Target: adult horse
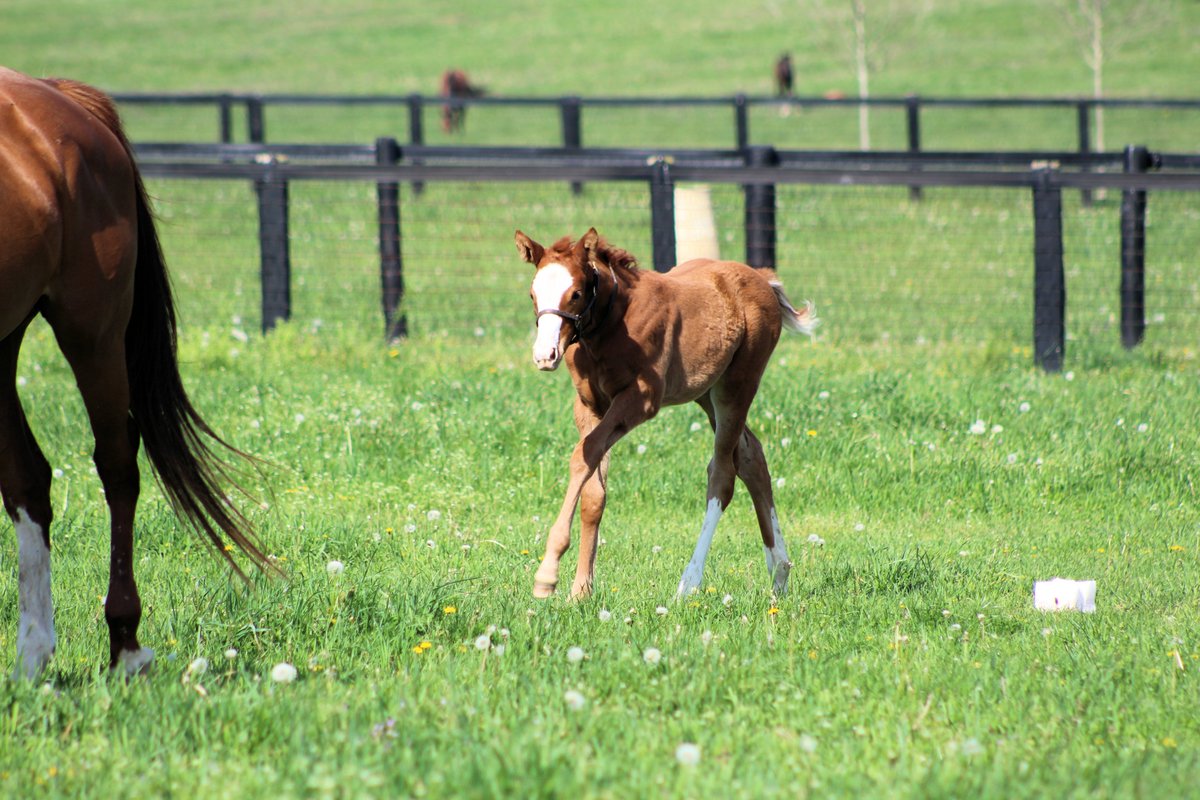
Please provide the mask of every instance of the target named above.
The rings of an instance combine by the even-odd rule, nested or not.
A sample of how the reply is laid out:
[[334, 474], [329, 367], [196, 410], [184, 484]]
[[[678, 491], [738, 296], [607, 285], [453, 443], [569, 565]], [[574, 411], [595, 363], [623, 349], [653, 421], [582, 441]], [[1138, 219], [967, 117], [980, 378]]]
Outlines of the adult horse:
[[720, 517], [731, 501], [736, 475], [751, 493], [775, 593], [784, 594], [791, 567], [774, 504], [771, 480], [761, 444], [746, 424], [747, 414], [783, 327], [810, 334], [817, 323], [810, 306], [795, 309], [772, 272], [733, 262], [698, 259], [681, 264], [665, 274], [640, 271], [630, 253], [607, 244], [593, 228], [576, 242], [565, 236], [546, 249], [519, 230], [514, 236], [520, 257], [537, 267], [531, 290], [538, 328], [532, 356], [539, 370], [554, 370], [566, 359], [577, 393], [574, 416], [581, 437], [571, 456], [569, 482], [561, 509], [549, 532], [545, 553], [534, 579], [534, 596], [549, 597], [557, 586], [559, 561], [568, 547], [575, 508], [581, 503], [580, 551], [571, 597], [587, 596], [592, 591], [598, 531], [605, 506], [609, 450], [623, 436], [667, 405], [695, 402], [703, 408], [716, 435], [708, 473], [706, 512], [695, 551], [678, 585], [677, 599], [699, 588], [710, 544]]
[[142, 608], [133, 573], [134, 514], [139, 492], [137, 453], [141, 441], [169, 499], [240, 573], [224, 543], [233, 542], [257, 564], [266, 564], [245, 518], [229, 504], [221, 487], [228, 475], [208, 443], [228, 447], [199, 416], [186, 395], [177, 367], [175, 314], [168, 279], [144, 188], [112, 101], [94, 88], [69, 80], [38, 80], [0, 67], [0, 492], [17, 534], [19, 584], [18, 675], [37, 676], [53, 653], [56, 644], [50, 576], [51, 470], [26, 419], [16, 389], [18, 354], [26, 328], [39, 312], [50, 325], [81, 392], [95, 440], [94, 459], [111, 518], [110, 578], [104, 612], [110, 635], [110, 666], [132, 674], [146, 669], [154, 654], [136, 638]]
[[440, 95], [447, 100], [442, 107], [442, 127], [444, 132], [450, 133], [463, 130], [465, 126], [465, 117], [466, 107], [461, 98], [482, 97], [486, 92], [485, 88], [471, 83], [467, 74], [460, 69], [449, 69], [442, 74]]

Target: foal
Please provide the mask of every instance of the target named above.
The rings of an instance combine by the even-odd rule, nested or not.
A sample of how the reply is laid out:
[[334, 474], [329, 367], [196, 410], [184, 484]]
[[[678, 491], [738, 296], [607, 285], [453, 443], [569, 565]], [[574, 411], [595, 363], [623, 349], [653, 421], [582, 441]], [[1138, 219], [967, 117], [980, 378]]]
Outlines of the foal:
[[598, 531], [605, 505], [609, 449], [623, 436], [666, 406], [695, 401], [703, 408], [715, 433], [714, 453], [708, 468], [707, 509], [695, 551], [678, 585], [676, 599], [698, 589], [716, 525], [732, 498], [735, 475], [743, 481], [752, 496], [775, 593], [784, 594], [791, 566], [780, 530], [768, 468], [760, 442], [746, 425], [747, 413], [783, 327], [810, 334], [817, 322], [809, 305], [799, 311], [790, 304], [774, 274], [738, 263], [701, 259], [689, 261], [664, 274], [640, 271], [630, 253], [607, 244], [592, 227], [577, 243], [564, 236], [547, 249], [518, 230], [514, 236], [520, 257], [537, 267], [531, 290], [538, 326], [532, 357], [539, 370], [555, 370], [565, 357], [577, 392], [574, 416], [581, 437], [571, 456], [569, 482], [561, 509], [549, 532], [545, 554], [534, 580], [534, 597], [547, 598], [557, 589], [559, 561], [568, 547], [575, 509], [582, 499], [579, 557], [571, 598], [587, 596], [592, 591]]

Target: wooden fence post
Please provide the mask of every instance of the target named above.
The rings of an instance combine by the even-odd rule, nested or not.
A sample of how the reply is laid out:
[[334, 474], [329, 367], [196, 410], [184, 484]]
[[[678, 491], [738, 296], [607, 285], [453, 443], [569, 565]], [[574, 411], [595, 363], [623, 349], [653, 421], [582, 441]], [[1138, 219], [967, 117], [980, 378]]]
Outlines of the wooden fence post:
[[279, 162], [271, 155], [263, 161], [265, 168], [255, 183], [258, 199], [262, 305], [262, 330], [264, 334], [273, 329], [280, 320], [289, 320], [291, 311], [289, 234], [288, 229], [288, 185], [286, 179], [279, 176], [274, 167]]
[[[577, 149], [582, 146], [581, 119], [581, 100], [578, 96], [562, 97], [559, 102], [563, 144], [564, 148]], [[583, 186], [582, 182], [571, 182], [571, 189], [573, 194], [578, 195], [582, 193]]]
[[[746, 263], [753, 267], [775, 269], [776, 262], [776, 189], [774, 184], [745, 184], [744, 189], [744, 229], [746, 253]], [[771, 146], [759, 145], [745, 148], [745, 160], [748, 167], [778, 166], [779, 162], [778, 152]]]
[[[921, 151], [920, 100], [917, 95], [908, 95], [905, 100], [906, 114], [906, 122], [908, 153], [915, 155], [919, 155]], [[919, 186], [914, 185], [909, 187], [910, 200], [919, 201], [923, 198], [923, 189]]]
[[[1091, 105], [1087, 100], [1079, 100], [1076, 106], [1077, 129], [1078, 139], [1078, 151], [1081, 156], [1087, 156], [1091, 151], [1090, 117]], [[1081, 201], [1083, 206], [1088, 207], [1093, 204], [1093, 192], [1089, 189], [1081, 189]], [[1085, 172], [1091, 169], [1085, 164], [1080, 168]]]
[[264, 105], [260, 97], [251, 97], [246, 99], [247, 113], [248, 134], [250, 143], [265, 143], [265, 130]]
[[735, 126], [736, 146], [739, 151], [744, 151], [749, 145], [749, 125], [747, 96], [743, 93], [739, 93], [734, 98]]
[[653, 263], [656, 271], [668, 272], [676, 263], [676, 243], [674, 197], [674, 185], [668, 160], [660, 156], [653, 163], [650, 182]]
[[1061, 189], [1054, 179], [1054, 170], [1041, 167], [1033, 172], [1034, 259], [1035, 270], [1033, 307], [1034, 359], [1046, 372], [1061, 372], [1065, 343], [1065, 309], [1066, 297], [1063, 261], [1062, 218]]
[[[385, 336], [389, 342], [407, 337], [406, 315], [399, 311], [404, 295], [403, 268], [401, 250], [401, 235], [399, 183], [390, 181], [377, 183], [380, 260], [382, 303], [385, 325]], [[376, 163], [380, 165], [395, 165], [399, 160], [401, 151], [397, 141], [389, 137], [382, 137], [376, 140]]]
[[[409, 120], [409, 144], [416, 146], [424, 145], [423, 130], [423, 100], [421, 95], [413, 93], [408, 96], [407, 101]], [[418, 196], [422, 194], [424, 187], [424, 181], [413, 181], [411, 185], [414, 196]], [[422, 162], [417, 159], [413, 159], [412, 164], [418, 164]]]

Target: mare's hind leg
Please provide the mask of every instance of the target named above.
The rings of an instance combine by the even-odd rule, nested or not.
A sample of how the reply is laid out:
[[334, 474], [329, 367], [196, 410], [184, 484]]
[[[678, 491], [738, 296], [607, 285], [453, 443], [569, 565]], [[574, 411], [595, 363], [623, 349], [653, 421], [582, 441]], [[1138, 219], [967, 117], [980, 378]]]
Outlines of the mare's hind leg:
[[50, 467], [38, 446], [29, 427], [16, 390], [16, 369], [20, 344], [29, 319], [0, 342], [0, 487], [6, 512], [13, 521], [18, 540], [19, 576], [19, 621], [15, 677], [35, 678], [42, 671], [55, 649], [56, 643], [51, 586], [49, 529], [52, 517], [50, 502]]
[[73, 370], [86, 407], [95, 439], [94, 462], [103, 485], [111, 519], [110, 578], [105, 606], [105, 615], [110, 634], [110, 668], [122, 667], [127, 675], [144, 671], [154, 659], [153, 650], [140, 646], [137, 637], [142, 608], [133, 573], [133, 539], [135, 510], [140, 488], [137, 459], [139, 436], [130, 412], [129, 380], [127, 376], [123, 335], [111, 335], [95, 342], [74, 338], [71, 331], [56, 325], [59, 343]]

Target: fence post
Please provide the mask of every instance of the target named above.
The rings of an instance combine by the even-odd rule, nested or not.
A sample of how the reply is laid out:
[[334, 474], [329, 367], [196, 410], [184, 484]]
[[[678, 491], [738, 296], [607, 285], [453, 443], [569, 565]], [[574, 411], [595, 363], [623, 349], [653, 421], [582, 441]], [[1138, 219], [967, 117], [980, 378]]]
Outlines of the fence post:
[[226, 94], [222, 94], [218, 100], [219, 108], [219, 133], [221, 143], [228, 144], [232, 142], [232, 110], [231, 108], [232, 100], [230, 96]]
[[[746, 263], [753, 267], [774, 269], [776, 265], [776, 192], [774, 184], [745, 184], [744, 189], [744, 227], [746, 247]], [[763, 145], [746, 147], [745, 160], [748, 167], [773, 167], [779, 164], [778, 154], [774, 147]]]
[[749, 145], [748, 97], [743, 93], [738, 93], [734, 98], [736, 148], [740, 151], [744, 151]]
[[[423, 128], [423, 100], [421, 95], [413, 93], [408, 96], [407, 101], [409, 120], [409, 144], [416, 146], [424, 145]], [[414, 196], [422, 194], [424, 187], [424, 181], [413, 181], [411, 185]], [[416, 164], [423, 163], [418, 159], [413, 159], [411, 163]]]
[[653, 264], [657, 272], [668, 272], [676, 264], [676, 242], [674, 196], [674, 183], [670, 173], [669, 161], [665, 158], [659, 157], [653, 162], [650, 181]]
[[[1079, 100], [1076, 107], [1078, 142], [1078, 151], [1081, 156], [1087, 156], [1091, 151], [1090, 115], [1091, 107], [1089, 101]], [[1084, 188], [1081, 192], [1081, 202], [1084, 207], [1092, 206], [1093, 198], [1092, 190]], [[1089, 165], [1084, 164], [1081, 168], [1084, 172], [1090, 171]]]
[[[582, 146], [581, 119], [581, 99], [577, 96], [562, 97], [559, 102], [563, 144], [564, 148], [577, 149]], [[571, 182], [571, 189], [573, 194], [578, 195], [582, 193], [583, 187], [582, 182]]]
[[[914, 155], [919, 155], [921, 151], [920, 106], [920, 98], [915, 95], [908, 95], [905, 100], [906, 106], [906, 121], [908, 152]], [[924, 192], [920, 186], [909, 186], [910, 200], [921, 201]], [[919, 170], [918, 166], [913, 168]]]
[[[1123, 346], [1127, 349], [1135, 348], [1143, 339], [1145, 330], [1145, 219], [1147, 203], [1146, 190], [1123, 190], [1120, 219], [1121, 247], [1121, 334]], [[1145, 146], [1126, 146], [1124, 153], [1124, 171], [1129, 174], [1145, 173], [1151, 166], [1151, 157]]]
[[1034, 360], [1047, 372], [1061, 372], [1065, 343], [1065, 305], [1066, 299], [1063, 257], [1061, 188], [1057, 184], [1053, 169], [1040, 167], [1033, 172], [1034, 262], [1035, 267], [1033, 308]]
[[248, 135], [250, 143], [265, 143], [265, 131], [264, 108], [261, 98], [257, 97], [251, 97], [246, 100], [247, 112]]
[[[382, 303], [385, 325], [385, 336], [389, 342], [407, 337], [406, 315], [399, 313], [404, 293], [403, 270], [401, 251], [401, 236], [399, 182], [381, 181], [377, 185]], [[399, 161], [401, 151], [398, 143], [394, 138], [382, 137], [376, 140], [376, 163], [385, 166], [395, 165]]]
[[260, 162], [266, 166], [255, 183], [258, 200], [262, 303], [262, 331], [267, 334], [280, 320], [287, 321], [291, 313], [289, 236], [288, 229], [288, 183], [274, 169], [278, 162], [274, 156], [268, 156]]

